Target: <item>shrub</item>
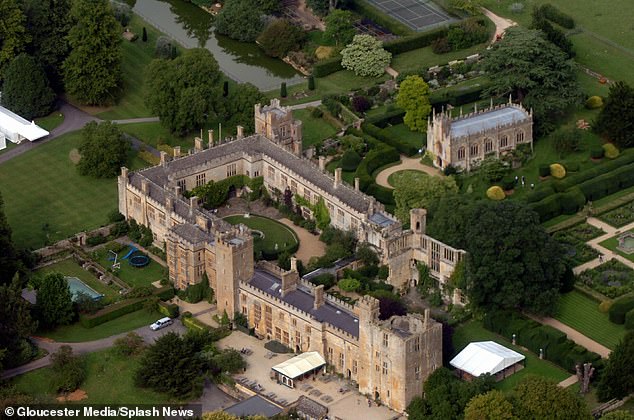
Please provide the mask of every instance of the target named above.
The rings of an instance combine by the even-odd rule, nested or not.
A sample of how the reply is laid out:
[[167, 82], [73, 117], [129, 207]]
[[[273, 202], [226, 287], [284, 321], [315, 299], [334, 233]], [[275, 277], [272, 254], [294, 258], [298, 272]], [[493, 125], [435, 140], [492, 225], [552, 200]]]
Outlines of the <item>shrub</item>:
[[115, 352], [122, 356], [128, 356], [140, 354], [145, 348], [145, 343], [142, 337], [138, 334], [134, 332], [129, 332], [126, 336], [116, 339], [113, 346]]
[[547, 19], [567, 29], [572, 29], [575, 27], [575, 23], [572, 17], [562, 12], [551, 4], [548, 3], [541, 6], [541, 11]]
[[158, 301], [158, 311], [162, 314], [173, 319], [178, 317], [179, 313], [179, 306], [175, 304], [168, 303], [160, 301], [159, 303]]
[[604, 151], [604, 156], [610, 159], [614, 159], [619, 156], [619, 150], [611, 143], [607, 143], [602, 146], [602, 147]]
[[604, 149], [600, 147], [595, 147], [590, 150], [590, 155], [592, 159], [599, 159], [603, 158], [604, 154]]
[[602, 313], [608, 313], [612, 305], [613, 301], [611, 300], [603, 300], [598, 306], [598, 310]]
[[625, 324], [625, 317], [627, 313], [634, 309], [634, 296], [624, 296], [614, 301], [608, 312], [609, 320], [617, 324]]
[[287, 96], [287, 87], [285, 82], [282, 82], [281, 85], [280, 91], [280, 95], [282, 98], [286, 98]]
[[157, 37], [155, 48], [155, 57], [162, 59], [172, 59], [176, 57], [177, 53], [176, 45], [175, 41], [169, 38], [164, 36]]
[[106, 242], [109, 240], [104, 236], [99, 234], [94, 236], [86, 238], [86, 244], [89, 246], [95, 246]]
[[344, 171], [355, 171], [362, 159], [356, 151], [352, 150], [347, 150], [343, 155], [341, 161], [341, 166]]
[[354, 96], [352, 99], [351, 104], [354, 111], [358, 113], [363, 113], [369, 109], [370, 109], [372, 105], [370, 101], [367, 97], [363, 96]]
[[311, 116], [314, 118], [322, 118], [323, 114], [323, 112], [320, 108], [316, 107], [311, 111]]
[[308, 78], [308, 89], [312, 91], [313, 90], [315, 90], [315, 79], [313, 75], [310, 75]]
[[108, 213], [108, 220], [110, 223], [114, 223], [119, 222], [125, 220], [125, 216], [120, 213], [118, 209], [115, 209]]
[[71, 392], [77, 389], [85, 379], [86, 373], [83, 359], [73, 354], [71, 346], [63, 345], [59, 350], [51, 355], [52, 364], [51, 369], [53, 373], [53, 382], [56, 392]]
[[592, 96], [587, 99], [585, 103], [585, 107], [588, 109], [597, 109], [603, 107], [603, 99], [599, 96]]
[[330, 74], [343, 70], [341, 63], [341, 57], [342, 56], [338, 55], [332, 58], [321, 61], [317, 63], [313, 66], [313, 73], [314, 77], [324, 77]]
[[506, 191], [508, 191], [514, 189], [516, 182], [515, 178], [511, 176], [505, 176], [502, 180], [502, 188]]
[[351, 292], [355, 292], [360, 289], [361, 285], [360, 281], [356, 279], [352, 278], [345, 278], [347, 279], [343, 279], [338, 282], [338, 286], [341, 290]]
[[564, 178], [566, 174], [566, 170], [565, 169], [562, 165], [558, 163], [553, 163], [555, 164], [551, 164], [549, 168], [550, 174], [551, 175], [555, 178], [560, 179]]
[[565, 168], [567, 172], [575, 172], [579, 171], [580, 167], [580, 166], [579, 162], [571, 162], [567, 163], [564, 163], [564, 168]]
[[550, 175], [550, 169], [549, 165], [545, 164], [540, 164], [538, 169], [540, 178], [541, 177], [546, 177]]
[[447, 37], [443, 37], [437, 39], [433, 41], [431, 46], [432, 50], [435, 54], [441, 54], [451, 52], [452, 48]]
[[324, 289], [327, 289], [335, 285], [336, 281], [335, 277], [331, 274], [326, 273], [316, 276], [308, 281], [312, 283], [317, 286], [320, 285], [324, 285]]
[[509, 7], [509, 11], [513, 13], [518, 14], [522, 13], [524, 9], [524, 4], [522, 3], [512, 3]]
[[489, 188], [486, 193], [487, 197], [492, 200], [497, 201], [503, 200], [506, 197], [504, 191], [501, 187], [496, 185]]
[[632, 309], [626, 314], [625, 319], [625, 328], [629, 330], [634, 330], [634, 309]]

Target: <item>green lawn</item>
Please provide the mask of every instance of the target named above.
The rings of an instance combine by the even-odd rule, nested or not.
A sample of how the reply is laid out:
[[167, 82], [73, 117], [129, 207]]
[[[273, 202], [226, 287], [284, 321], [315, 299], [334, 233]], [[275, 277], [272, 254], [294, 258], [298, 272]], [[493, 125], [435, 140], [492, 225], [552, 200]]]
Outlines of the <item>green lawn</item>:
[[247, 218], [241, 215], [235, 215], [224, 218], [226, 221], [232, 224], [242, 223], [254, 230], [261, 231], [264, 235], [263, 240], [255, 236], [254, 245], [254, 252], [257, 253], [261, 250], [267, 251], [271, 253], [275, 251], [275, 245], [278, 244], [278, 250], [283, 250], [285, 245], [289, 247], [298, 242], [298, 238], [292, 230], [286, 226], [272, 219], [253, 215]]
[[624, 327], [613, 323], [609, 321], [607, 314], [601, 313], [598, 309], [598, 303], [594, 300], [584, 295], [577, 291], [573, 291], [561, 296], [556, 319], [575, 329], [581, 333], [607, 347], [613, 349], [625, 333]]
[[[115, 275], [131, 287], [151, 286], [151, 283], [161, 279], [167, 277], [166, 268], [162, 266], [150, 258], [149, 264], [144, 267], [137, 267], [131, 266], [127, 260], [120, 261], [120, 268]], [[107, 269], [111, 267], [113, 262], [108, 260], [110, 255], [105, 248], [96, 251], [96, 261], [103, 267]], [[129, 248], [127, 247], [118, 253], [118, 258], [122, 258], [129, 253]]]
[[[146, 389], [136, 388], [133, 379], [135, 370], [138, 369], [140, 356], [130, 357], [116, 355], [112, 349], [108, 349], [85, 355], [87, 374], [86, 381], [79, 387], [86, 392], [88, 398], [79, 402], [81, 404], [160, 404], [175, 402], [171, 397]], [[52, 390], [52, 369], [47, 367], [30, 372], [12, 379], [10, 383], [16, 386], [18, 391], [35, 396], [41, 403], [55, 403], [56, 394]]]
[[392, 60], [391, 67], [400, 73], [403, 72], [416, 72], [422, 70], [426, 70], [431, 67], [438, 65], [444, 65], [454, 60], [460, 60], [477, 53], [482, 53], [488, 44], [488, 42], [483, 44], [479, 44], [469, 48], [442, 54], [437, 54], [432, 51], [431, 46], [410, 51], [400, 54], [394, 56]]
[[[618, 243], [618, 239], [617, 239], [619, 235], [614, 236], [603, 241], [598, 244], [612, 251], [633, 262], [634, 262], [634, 254], [628, 254], [617, 249]], [[631, 231], [634, 232], [634, 230]]]
[[119, 296], [115, 290], [101, 282], [90, 272], [80, 267], [72, 258], [70, 258], [45, 267], [37, 271], [42, 273], [55, 272], [60, 273], [66, 276], [76, 277], [98, 292], [104, 295], [104, 299], [111, 301], [116, 300]]
[[427, 138], [425, 133], [416, 132], [412, 131], [404, 124], [400, 124], [396, 125], [385, 127], [385, 131], [393, 138], [419, 149], [426, 147]]
[[139, 328], [150, 325], [163, 316], [156, 311], [150, 312], [144, 309], [135, 312], [127, 314], [115, 319], [91, 328], [85, 328], [78, 322], [71, 325], [58, 327], [56, 330], [49, 332], [38, 332], [39, 335], [52, 339], [59, 342], [83, 342], [97, 340], [133, 330]]
[[457, 354], [465, 348], [468, 343], [475, 341], [494, 341], [504, 346], [512, 349], [520, 353], [526, 357], [524, 368], [496, 384], [496, 388], [506, 391], [513, 389], [518, 382], [524, 377], [531, 374], [545, 377], [553, 380], [559, 382], [569, 377], [570, 374], [557, 366], [545, 360], [540, 360], [538, 356], [517, 346], [513, 346], [509, 341], [483, 327], [481, 321], [470, 321], [457, 327], [452, 338], [455, 354]]
[[414, 174], [416, 182], [418, 182], [419, 177], [424, 178], [430, 176], [426, 173], [421, 171], [409, 169], [408, 170], [404, 170], [396, 172], [388, 176], [388, 182], [391, 186], [396, 187], [396, 184], [400, 178], [404, 175], [408, 173]]
[[6, 140], [5, 145], [6, 143], [6, 148], [0, 150], [0, 154], [4, 153], [13, 148], [17, 146], [18, 145], [8, 140]]
[[160, 122], [147, 122], [145, 123], [137, 123], [121, 125], [121, 130], [137, 138], [147, 144], [155, 148], [160, 144], [166, 144], [172, 146], [181, 146], [181, 153], [186, 154], [189, 149], [193, 149], [194, 145], [194, 137], [198, 135], [198, 133], [193, 134], [184, 138], [174, 135], [167, 129], [160, 124]]
[[294, 118], [296, 118], [302, 121], [303, 144], [303, 148], [306, 149], [319, 142], [327, 138], [334, 136], [337, 132], [337, 128], [322, 118], [316, 118], [311, 115], [312, 108], [308, 109], [294, 110], [293, 113]]
[[49, 132], [64, 122], [64, 114], [58, 111], [55, 111], [47, 116], [35, 119], [35, 123], [41, 127]]
[[13, 238], [17, 246], [38, 248], [44, 245], [47, 240], [54, 242], [81, 231], [97, 228], [107, 222], [107, 214], [118, 206], [116, 179], [96, 179], [79, 175], [69, 156], [71, 150], [77, 148], [80, 142], [80, 134], [76, 132], [65, 135], [0, 165], [0, 191], [5, 203], [5, 212], [13, 231]]

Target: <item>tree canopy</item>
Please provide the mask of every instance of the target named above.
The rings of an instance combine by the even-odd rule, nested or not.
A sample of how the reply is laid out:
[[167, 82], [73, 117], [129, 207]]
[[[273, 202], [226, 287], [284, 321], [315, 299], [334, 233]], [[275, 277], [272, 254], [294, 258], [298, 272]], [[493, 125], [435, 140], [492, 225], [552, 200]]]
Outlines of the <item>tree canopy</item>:
[[351, 44], [341, 51], [342, 58], [341, 65], [345, 68], [353, 71], [356, 75], [366, 77], [379, 77], [384, 73], [385, 69], [391, 63], [392, 54], [383, 48], [382, 42], [369, 35], [355, 35]]
[[623, 148], [634, 146], [634, 89], [625, 82], [616, 82], [610, 86], [609, 94], [605, 102], [605, 105], [598, 115], [593, 128], [599, 133]]
[[356, 32], [353, 25], [355, 18], [351, 11], [337, 10], [333, 10], [325, 19], [326, 29], [323, 35], [324, 39], [334, 42], [337, 45], [346, 45], [352, 42]]
[[49, 114], [52, 109], [56, 96], [50, 86], [45, 73], [37, 61], [32, 57], [26, 54], [20, 54], [7, 66], [4, 76], [4, 82], [2, 86], [2, 104], [12, 111], [28, 120]]
[[514, 389], [511, 395], [511, 402], [514, 408], [513, 412], [519, 420], [524, 420], [554, 418], [564, 420], [588, 420], [592, 418], [584, 401], [578, 396], [574, 394], [568, 389], [559, 387], [556, 383], [546, 378], [532, 375], [529, 375], [521, 380]]
[[233, 39], [244, 42], [254, 42], [263, 29], [262, 10], [256, 0], [227, 0], [219, 14], [216, 17], [215, 25], [216, 31]]
[[597, 396], [602, 402], [614, 398], [620, 399], [634, 392], [634, 332], [629, 332], [619, 343], [610, 354], [605, 367], [602, 372], [597, 388]]
[[65, 91], [83, 104], [92, 105], [100, 105], [111, 104], [115, 102], [120, 92], [122, 80], [121, 57], [121, 28], [114, 16], [108, 0], [76, 0], [73, 4], [71, 14], [76, 23], [71, 29], [68, 36], [71, 52], [63, 63]]
[[79, 150], [81, 158], [77, 166], [80, 174], [101, 178], [114, 177], [118, 175], [121, 167], [125, 164], [130, 146], [128, 141], [124, 137], [117, 125], [109, 121], [99, 123], [92, 121], [85, 125], [81, 133], [82, 136]]
[[286, 19], [276, 19], [269, 23], [258, 37], [257, 42], [267, 55], [274, 57], [285, 57], [291, 51], [299, 49], [306, 38], [306, 34], [303, 30]]
[[543, 132], [550, 131], [554, 126], [554, 122], [571, 105], [579, 103], [582, 98], [581, 91], [576, 79], [575, 66], [560, 49], [546, 39], [540, 31], [516, 27], [507, 28], [503, 39], [495, 43], [487, 53], [481, 63], [482, 69], [490, 75], [492, 85], [484, 91], [484, 95], [507, 96], [511, 94], [528, 109], [532, 108], [537, 129]]
[[53, 328], [59, 325], [66, 325], [71, 323], [75, 316], [71, 293], [64, 275], [57, 273], [48, 273], [43, 279], [37, 292], [37, 311], [40, 324], [46, 328]]
[[517, 417], [512, 414], [513, 408], [512, 404], [507, 400], [503, 393], [497, 390], [492, 390], [484, 394], [477, 395], [470, 400], [465, 409], [464, 414], [464, 420], [517, 420]]
[[0, 0], [0, 15], [2, 18], [0, 28], [0, 83], [2, 80], [5, 68], [13, 59], [16, 56], [25, 49], [25, 45], [30, 41], [30, 36], [25, 29], [26, 18], [19, 6], [17, 0]]
[[255, 129], [253, 114], [254, 105], [259, 103], [262, 104], [266, 103], [268, 99], [257, 87], [249, 83], [242, 83], [235, 86], [230, 95], [226, 104], [225, 115], [225, 120], [229, 120], [231, 125], [242, 125], [246, 133], [253, 133]]
[[30, 335], [35, 331], [37, 324], [32, 318], [30, 312], [30, 305], [21, 295], [22, 288], [17, 276], [11, 284], [1, 284], [0, 287], [0, 319], [0, 350], [6, 350], [2, 359], [2, 365], [5, 367], [14, 367], [27, 361], [32, 354], [31, 347], [27, 340]]
[[419, 75], [406, 76], [404, 81], [400, 85], [396, 101], [398, 106], [406, 111], [404, 118], [404, 123], [408, 126], [410, 130], [424, 133], [427, 129], [427, 118], [431, 110], [431, 105], [429, 99], [429, 86]]
[[6, 284], [10, 284], [18, 268], [19, 257], [12, 240], [12, 231], [4, 212], [4, 204], [1, 194], [0, 197], [0, 285]]
[[209, 50], [198, 48], [187, 50], [178, 57], [172, 60], [153, 60], [148, 67], [146, 83], [146, 103], [151, 111], [160, 117], [161, 123], [172, 132], [181, 135], [201, 126], [209, 119], [213, 119], [216, 114], [221, 94], [220, 90], [221, 74], [217, 63]]
[[397, 177], [395, 182], [394, 197], [396, 205], [395, 215], [404, 223], [409, 221], [409, 211], [414, 208], [427, 208], [442, 197], [448, 194], [454, 194], [458, 192], [458, 187], [453, 177], [421, 176], [413, 172], [406, 172]]

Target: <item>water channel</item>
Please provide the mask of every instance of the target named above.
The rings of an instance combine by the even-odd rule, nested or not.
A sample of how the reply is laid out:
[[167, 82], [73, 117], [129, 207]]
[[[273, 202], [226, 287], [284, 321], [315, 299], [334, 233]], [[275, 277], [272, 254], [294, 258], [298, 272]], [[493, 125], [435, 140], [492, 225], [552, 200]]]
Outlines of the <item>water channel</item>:
[[190, 3], [180, 0], [136, 0], [133, 10], [145, 20], [182, 45], [187, 48], [205, 47], [213, 54], [223, 72], [229, 77], [238, 82], [249, 82], [264, 91], [278, 89], [282, 81], [290, 85], [300, 83], [303, 79], [302, 75], [281, 60], [266, 56], [255, 43], [246, 43], [238, 42], [217, 34], [213, 30], [213, 17], [205, 11]]

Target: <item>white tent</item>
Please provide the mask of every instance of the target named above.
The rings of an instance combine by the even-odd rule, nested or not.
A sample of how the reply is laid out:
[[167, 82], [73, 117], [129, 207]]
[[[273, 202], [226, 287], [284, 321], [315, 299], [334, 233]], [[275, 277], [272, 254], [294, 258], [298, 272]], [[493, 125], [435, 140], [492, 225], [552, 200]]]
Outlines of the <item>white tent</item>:
[[4, 107], [0, 106], [0, 137], [6, 137], [6, 139], [15, 143], [19, 143], [25, 139], [30, 141], [34, 141], [46, 136], [50, 133], [40, 127], [33, 122], [28, 121]]
[[272, 367], [273, 370], [291, 379], [293, 379], [321, 367], [326, 363], [323, 357], [317, 352], [306, 352]]
[[468, 345], [455, 357], [449, 362], [452, 366], [473, 376], [478, 377], [483, 374], [489, 374], [493, 375], [525, 359], [523, 355], [492, 341], [486, 341], [482, 342], [473, 342]]

